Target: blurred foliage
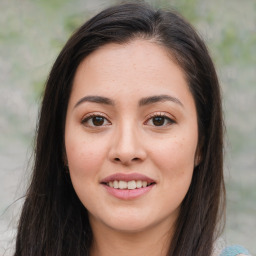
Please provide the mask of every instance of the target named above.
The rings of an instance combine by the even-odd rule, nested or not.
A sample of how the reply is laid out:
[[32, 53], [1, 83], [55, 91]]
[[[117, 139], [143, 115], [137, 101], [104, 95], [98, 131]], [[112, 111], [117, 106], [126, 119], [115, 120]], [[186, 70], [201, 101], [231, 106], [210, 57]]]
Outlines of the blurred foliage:
[[[232, 142], [232, 152], [238, 154], [252, 142], [244, 139], [245, 130], [252, 137], [255, 144], [255, 119], [249, 120], [248, 126], [252, 129], [244, 127], [245, 118], [250, 114], [250, 109], [255, 108], [255, 100], [251, 99], [255, 96], [255, 90], [256, 38], [256, 0], [246, 0], [242, 3], [238, 0], [218, 0], [214, 1], [196, 0], [147, 0], [156, 7], [172, 8], [178, 11], [197, 28], [199, 32], [206, 41], [212, 56], [216, 64], [223, 90], [224, 102], [229, 138]], [[70, 35], [89, 17], [102, 8], [103, 1], [95, 1], [94, 8], [88, 6], [89, 1], [81, 0], [70, 1], [66, 0], [24, 0], [23, 5], [19, 7], [18, 0], [12, 0], [8, 2], [1, 2], [0, 7], [7, 10], [2, 14], [0, 19], [8, 25], [8, 30], [2, 25], [0, 29], [0, 39], [3, 43], [2, 52], [2, 57], [8, 59], [6, 67], [8, 72], [3, 75], [4, 82], [10, 85], [15, 85], [18, 80], [20, 85], [29, 90], [30, 100], [37, 99], [40, 95], [48, 73], [54, 60]], [[119, 1], [106, 1], [110, 3]], [[236, 120], [239, 115], [241, 120]], [[30, 74], [25, 78], [24, 74]], [[244, 94], [246, 88], [248, 94]], [[104, 5], [107, 5], [105, 0]]]

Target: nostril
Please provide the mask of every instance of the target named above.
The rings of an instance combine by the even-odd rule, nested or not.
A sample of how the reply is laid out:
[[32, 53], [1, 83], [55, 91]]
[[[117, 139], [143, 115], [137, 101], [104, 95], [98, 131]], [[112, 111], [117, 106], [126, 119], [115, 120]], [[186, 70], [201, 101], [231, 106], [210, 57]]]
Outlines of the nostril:
[[117, 157], [113, 159], [115, 160], [113, 161], [118, 162], [122, 162], [126, 164], [130, 162], [131, 163], [132, 162], [136, 162], [140, 160], [140, 158], [136, 157], [133, 158], [129, 160], [126, 160], [121, 158], [121, 159]]

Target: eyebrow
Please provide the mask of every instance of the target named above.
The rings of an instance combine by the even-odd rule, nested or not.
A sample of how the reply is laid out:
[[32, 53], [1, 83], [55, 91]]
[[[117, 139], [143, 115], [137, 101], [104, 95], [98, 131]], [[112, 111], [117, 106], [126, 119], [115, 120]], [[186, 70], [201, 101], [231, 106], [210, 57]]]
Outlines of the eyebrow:
[[154, 96], [143, 98], [139, 101], [139, 106], [143, 106], [156, 103], [161, 102], [170, 101], [176, 103], [181, 106], [184, 107], [182, 103], [178, 98], [168, 95], [156, 95], [158, 96]]
[[75, 108], [82, 103], [87, 102], [97, 103], [102, 104], [110, 105], [114, 105], [114, 104], [113, 100], [110, 99], [105, 97], [99, 96], [86, 96], [82, 98], [75, 104], [74, 108]]
[[[139, 102], [138, 106], [143, 106], [160, 102], [170, 101], [176, 103], [181, 106], [184, 107], [182, 103], [178, 98], [168, 95], [158, 95], [156, 96], [152, 96], [144, 98], [142, 98]], [[98, 96], [86, 96], [82, 98], [75, 104], [74, 108], [75, 108], [79, 105], [85, 102], [89, 102], [102, 104], [114, 106], [114, 101], [106, 97]]]

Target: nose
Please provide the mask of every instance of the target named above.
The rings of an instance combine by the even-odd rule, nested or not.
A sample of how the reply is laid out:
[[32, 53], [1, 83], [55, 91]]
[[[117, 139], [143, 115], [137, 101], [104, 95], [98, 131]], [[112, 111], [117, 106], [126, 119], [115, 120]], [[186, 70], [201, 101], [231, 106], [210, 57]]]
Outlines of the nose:
[[128, 124], [124, 125], [123, 125], [115, 130], [114, 138], [113, 139], [111, 143], [111, 148], [109, 152], [109, 157], [112, 162], [121, 164], [126, 166], [144, 161], [146, 158], [146, 150], [145, 150], [143, 142], [138, 130], [133, 126], [135, 125]]

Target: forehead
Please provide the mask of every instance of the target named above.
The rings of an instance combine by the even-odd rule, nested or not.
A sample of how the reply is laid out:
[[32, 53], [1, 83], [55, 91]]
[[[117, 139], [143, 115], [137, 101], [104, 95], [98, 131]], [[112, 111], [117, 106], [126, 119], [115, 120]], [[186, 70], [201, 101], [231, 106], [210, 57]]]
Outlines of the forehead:
[[[82, 61], [78, 68], [77, 72], [79, 72], [79, 69], [98, 66], [101, 72], [109, 70], [110, 72], [110, 68], [114, 66], [115, 70], [124, 69], [126, 68], [128, 72], [132, 67], [138, 71], [144, 71], [141, 73], [149, 73], [157, 68], [159, 74], [159, 66], [169, 68], [170, 64], [177, 69], [180, 67], [172, 60], [174, 59], [170, 52], [167, 48], [152, 40], [138, 39], [133, 40], [123, 44], [111, 43], [105, 45], [93, 52]], [[183, 74], [183, 73], [180, 68], [180, 73]]]
[[108, 97], [131, 95], [131, 91], [135, 96], [140, 95], [149, 96], [157, 94], [172, 94], [174, 97], [184, 93], [191, 97], [183, 71], [172, 59], [170, 54], [166, 49], [155, 42], [147, 40], [137, 39], [125, 44], [117, 44], [111, 43], [103, 46], [86, 57], [79, 65], [75, 75], [72, 91], [72, 95], [76, 98], [92, 94], [97, 95], [103, 94]]

